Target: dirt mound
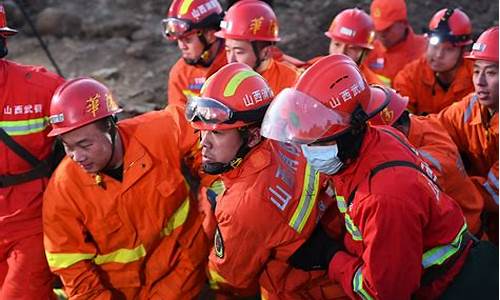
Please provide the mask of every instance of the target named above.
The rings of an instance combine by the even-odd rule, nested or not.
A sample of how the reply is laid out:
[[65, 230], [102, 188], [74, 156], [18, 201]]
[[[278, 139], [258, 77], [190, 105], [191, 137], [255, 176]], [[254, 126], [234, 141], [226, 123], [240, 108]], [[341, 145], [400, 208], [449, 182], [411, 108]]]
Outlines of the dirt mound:
[[[22, 3], [47, 44], [65, 77], [92, 75], [110, 85], [127, 112], [134, 114], [161, 108], [166, 104], [166, 82], [169, 69], [179, 57], [175, 43], [170, 43], [164, 40], [161, 34], [160, 23], [166, 12], [170, 1], [151, 0], [147, 1], [123, 0], [110, 1], [102, 0], [89, 1], [37, 0], [15, 1]], [[368, 11], [370, 0], [355, 1], [341, 0], [311, 0], [307, 1], [281, 0], [274, 2], [274, 7], [280, 21], [282, 41], [279, 45], [287, 53], [302, 59], [307, 59], [327, 52], [328, 41], [323, 34], [336, 14], [344, 9], [357, 6]], [[498, 2], [487, 0], [472, 1], [458, 0], [441, 0], [437, 5], [435, 1], [425, 0], [407, 0], [410, 21], [416, 31], [421, 32], [435, 11], [445, 7], [461, 7], [471, 17], [475, 35], [493, 25], [498, 25]], [[20, 34], [9, 40], [9, 58], [22, 63], [44, 65], [53, 70], [52, 66], [30, 29], [18, 6], [12, 1], [5, 1], [10, 26], [20, 30]]]

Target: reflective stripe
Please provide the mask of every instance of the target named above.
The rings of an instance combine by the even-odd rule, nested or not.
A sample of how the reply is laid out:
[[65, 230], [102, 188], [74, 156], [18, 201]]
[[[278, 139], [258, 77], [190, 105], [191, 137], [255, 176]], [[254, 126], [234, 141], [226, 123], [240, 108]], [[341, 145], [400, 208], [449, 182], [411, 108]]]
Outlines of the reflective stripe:
[[239, 72], [233, 76], [227, 84], [224, 90], [223, 96], [226, 97], [234, 96], [236, 92], [236, 90], [242, 82], [246, 79], [250, 77], [257, 76], [257, 73], [249, 70], [250, 71], [243, 71]]
[[209, 282], [210, 288], [215, 290], [220, 288], [218, 284], [219, 283], [227, 283], [227, 280], [220, 275], [219, 273], [214, 270], [210, 268], [209, 271]]
[[0, 127], [4, 129], [10, 136], [17, 136], [24, 135], [41, 132], [46, 129], [49, 123], [47, 117], [41, 117], [43, 118], [30, 119], [26, 120], [10, 121], [0, 121]]
[[[499, 204], [499, 196], [497, 192], [492, 188], [488, 181], [484, 183], [483, 186], [493, 199], [498, 206]], [[498, 187], [497, 188], [498, 190]]]
[[474, 106], [477, 101], [477, 95], [474, 95], [471, 100], [465, 111], [463, 121], [464, 124], [468, 122], [472, 114], [472, 111]]
[[54, 253], [46, 252], [46, 255], [49, 266], [53, 269], [60, 269], [69, 267], [81, 261], [86, 260], [93, 260], [94, 263], [99, 265], [112, 262], [119, 263], [128, 263], [136, 261], [140, 259], [146, 255], [146, 250], [142, 244], [137, 247], [133, 249], [124, 249], [126, 248], [119, 249], [108, 254], [100, 255], [91, 254], [85, 253]]
[[99, 265], [107, 263], [123, 263], [121, 264], [129, 263], [140, 260], [142, 257], [146, 256], [146, 250], [142, 244], [137, 247], [133, 249], [119, 249], [108, 254], [102, 255], [97, 255], [94, 260], [94, 263]]
[[389, 87], [391, 86], [391, 79], [388, 77], [382, 76], [384, 75], [376, 74], [376, 77], [385, 85]]
[[362, 267], [359, 267], [356, 272], [353, 279], [353, 290], [363, 299], [373, 299], [365, 289], [364, 291], [363, 284]]
[[488, 179], [489, 179], [491, 183], [493, 183], [497, 190], [499, 187], [499, 181], [495, 174], [490, 170], [488, 174]]
[[460, 248], [463, 237], [467, 232], [467, 226], [465, 223], [455, 238], [450, 244], [433, 248], [425, 252], [422, 259], [422, 265], [425, 269], [435, 265], [440, 265], [450, 257], [456, 253]]
[[170, 235], [173, 231], [184, 224], [188, 216], [190, 206], [189, 195], [186, 199], [176, 211], [173, 215], [169, 220], [167, 224], [164, 228], [162, 233], [166, 236]]
[[77, 253], [55, 253], [45, 252], [49, 266], [53, 269], [57, 269], [66, 268], [81, 261], [86, 260], [92, 259], [96, 256], [95, 254]]
[[419, 154], [434, 165], [440, 172], [442, 172], [442, 168], [440, 162], [430, 154], [427, 152], [422, 150], [418, 150]]
[[361, 241], [362, 240], [362, 236], [360, 231], [359, 230], [353, 222], [350, 216], [346, 213], [344, 214], [345, 224], [347, 230], [351, 235], [353, 240], [357, 241]]
[[57, 300], [67, 300], [68, 298], [67, 294], [66, 294], [62, 288], [55, 288], [54, 287], [53, 292], [55, 295]]
[[303, 229], [309, 217], [316, 202], [316, 198], [319, 185], [319, 172], [312, 170], [310, 165], [307, 163], [304, 181], [303, 189], [299, 204], [292, 217], [289, 224], [295, 230], [300, 233]]
[[224, 184], [222, 180], [216, 180], [208, 189], [213, 191], [216, 195], [219, 195], [223, 193], [225, 189], [225, 188]]
[[199, 94], [194, 92], [190, 90], [185, 89], [183, 90], [182, 91], [183, 95], [187, 98], [188, 101], [192, 99], [194, 97], [200, 96], [199, 95]]
[[336, 196], [337, 205], [340, 212], [342, 213], [346, 213], [347, 211], [347, 204], [344, 197], [342, 196]]
[[187, 13], [189, 8], [194, 0], [184, 0], [179, 11], [179, 14], [183, 15]]

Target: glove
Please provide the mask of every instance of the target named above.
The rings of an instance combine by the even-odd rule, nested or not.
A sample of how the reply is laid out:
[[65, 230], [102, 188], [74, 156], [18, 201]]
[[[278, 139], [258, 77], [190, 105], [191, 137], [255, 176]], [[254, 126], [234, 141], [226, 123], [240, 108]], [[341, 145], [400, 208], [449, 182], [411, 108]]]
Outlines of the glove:
[[322, 270], [326, 270], [331, 260], [336, 253], [343, 248], [342, 243], [336, 241], [328, 236], [320, 224], [318, 225], [310, 237], [292, 254], [288, 260], [289, 264], [295, 268], [301, 269], [305, 271]]

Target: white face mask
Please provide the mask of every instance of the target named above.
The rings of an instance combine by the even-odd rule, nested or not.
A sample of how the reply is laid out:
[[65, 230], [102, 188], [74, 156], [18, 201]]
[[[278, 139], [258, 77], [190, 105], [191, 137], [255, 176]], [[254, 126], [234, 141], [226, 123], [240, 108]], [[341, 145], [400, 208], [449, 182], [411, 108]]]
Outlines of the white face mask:
[[335, 145], [323, 146], [315, 146], [301, 145], [301, 149], [309, 164], [315, 169], [320, 172], [328, 175], [332, 175], [336, 173], [340, 170], [343, 165], [342, 161], [338, 157], [338, 147], [336, 143]]

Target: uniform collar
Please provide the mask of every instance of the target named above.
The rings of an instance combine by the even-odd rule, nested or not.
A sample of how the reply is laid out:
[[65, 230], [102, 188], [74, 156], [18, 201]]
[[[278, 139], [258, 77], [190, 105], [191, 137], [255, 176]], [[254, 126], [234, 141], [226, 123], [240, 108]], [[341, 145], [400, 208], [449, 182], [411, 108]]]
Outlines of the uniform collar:
[[[468, 89], [469, 85], [464, 83], [464, 81], [470, 81], [472, 72], [472, 62], [464, 59], [459, 66], [455, 75], [454, 79], [451, 84], [448, 90], [454, 93], [458, 93], [463, 90]], [[424, 53], [421, 58], [423, 65], [423, 73], [421, 78], [422, 82], [430, 87], [437, 86], [441, 87], [437, 82], [434, 71], [430, 67], [427, 62]]]
[[262, 142], [248, 153], [243, 159], [242, 163], [234, 169], [228, 172], [222, 174], [222, 179], [226, 187], [230, 186], [232, 182], [245, 177], [258, 173], [263, 169], [268, 166], [271, 162], [271, 153], [268, 147], [269, 140], [265, 140]]

